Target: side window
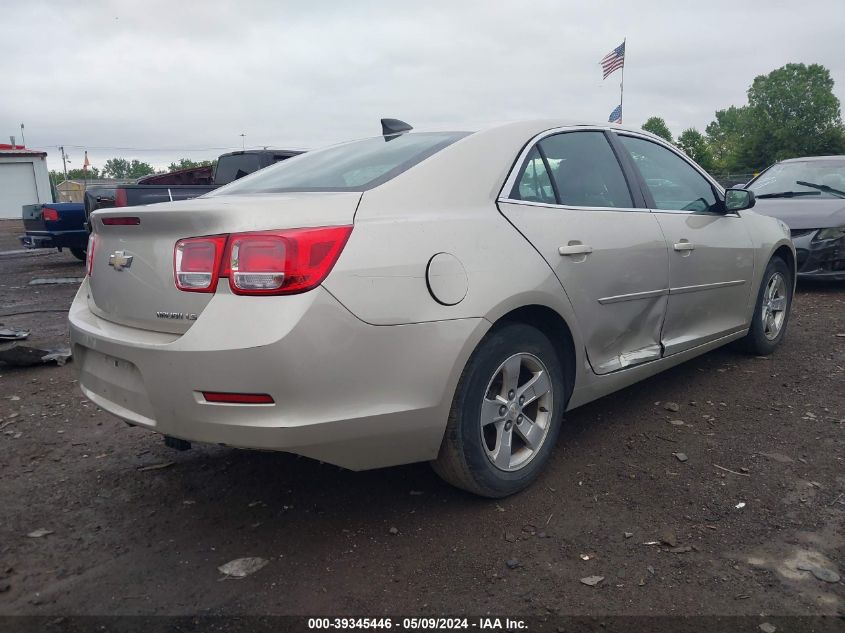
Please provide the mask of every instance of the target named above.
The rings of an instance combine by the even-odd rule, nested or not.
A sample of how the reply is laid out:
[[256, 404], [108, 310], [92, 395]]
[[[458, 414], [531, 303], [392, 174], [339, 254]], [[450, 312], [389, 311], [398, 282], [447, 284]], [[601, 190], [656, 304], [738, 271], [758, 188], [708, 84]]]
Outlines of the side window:
[[706, 212], [707, 211], [718, 211], [721, 206], [710, 183], [688, 163], [671, 151], [653, 142], [639, 138], [620, 135], [620, 140], [628, 151], [643, 177], [658, 209]]
[[556, 202], [554, 191], [545, 164], [535, 146], [528, 154], [520, 176], [515, 185], [510, 197], [514, 199], [551, 204]]
[[569, 206], [590, 207], [633, 208], [633, 204], [630, 192], [621, 168], [614, 153], [602, 132], [585, 131], [556, 134], [545, 138], [539, 144], [546, 157], [560, 200], [560, 204]]

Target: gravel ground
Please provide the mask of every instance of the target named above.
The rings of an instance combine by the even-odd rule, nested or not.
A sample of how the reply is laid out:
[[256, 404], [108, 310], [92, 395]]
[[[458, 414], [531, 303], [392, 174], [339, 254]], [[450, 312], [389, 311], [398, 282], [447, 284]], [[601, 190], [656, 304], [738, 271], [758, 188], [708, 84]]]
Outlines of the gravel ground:
[[[772, 358], [747, 357], [729, 348], [716, 351], [570, 413], [550, 467], [529, 491], [499, 502], [470, 497], [439, 482], [425, 463], [357, 474], [295, 456], [198, 445], [183, 454], [166, 448], [158, 435], [127, 426], [87, 401], [77, 387], [74, 364], [23, 369], [0, 365], [0, 614], [402, 614], [775, 615], [844, 614], [845, 560], [845, 284], [800, 286], [785, 344]], [[16, 248], [20, 222], [0, 221], [0, 321], [9, 326], [31, 328], [33, 344], [52, 346], [68, 342], [65, 317], [75, 286], [27, 286], [34, 277], [82, 277], [84, 267], [68, 253], [3, 254]], [[243, 580], [221, 582], [220, 564], [248, 555], [265, 558], [269, 564]], [[588, 576], [604, 577], [593, 587], [580, 582]], [[41, 537], [27, 536], [40, 528], [51, 532]], [[31, 309], [54, 311], [6, 316]]]

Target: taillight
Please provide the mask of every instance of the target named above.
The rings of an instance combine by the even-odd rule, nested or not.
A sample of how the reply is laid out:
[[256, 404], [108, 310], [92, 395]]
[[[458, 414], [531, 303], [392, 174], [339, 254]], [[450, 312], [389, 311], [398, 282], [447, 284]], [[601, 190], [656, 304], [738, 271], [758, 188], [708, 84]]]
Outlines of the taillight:
[[94, 255], [96, 244], [96, 236], [90, 233], [86, 250], [86, 272], [89, 277], [92, 275]]
[[[315, 288], [326, 278], [337, 260], [352, 230], [352, 226], [340, 226], [245, 233], [180, 240], [176, 246], [175, 266], [177, 287], [183, 290], [215, 292], [218, 277], [228, 277], [232, 292], [239, 295], [273, 295], [301, 293]], [[215, 258], [222, 243], [226, 243], [224, 256], [218, 261], [219, 271], [217, 275], [210, 274], [208, 267], [213, 251]], [[185, 247], [196, 243], [204, 246], [191, 255], [191, 261], [199, 262], [192, 268], [186, 266]], [[203, 277], [187, 277], [201, 271]], [[214, 241], [214, 250], [208, 245]]]
[[49, 207], [45, 207], [42, 211], [42, 217], [44, 221], [59, 221], [59, 214], [57, 210]]
[[115, 190], [114, 203], [114, 207], [123, 207], [127, 206], [127, 199], [126, 190], [119, 187]]
[[215, 292], [227, 235], [180, 239], [176, 244], [174, 255], [174, 262], [175, 280], [177, 288], [184, 291], [201, 292]]

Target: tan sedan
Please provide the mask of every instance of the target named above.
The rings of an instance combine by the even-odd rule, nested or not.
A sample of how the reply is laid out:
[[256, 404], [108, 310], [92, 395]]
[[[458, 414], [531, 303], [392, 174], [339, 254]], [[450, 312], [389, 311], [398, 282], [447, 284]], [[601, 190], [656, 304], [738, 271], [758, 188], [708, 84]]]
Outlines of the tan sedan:
[[770, 354], [785, 336], [795, 276], [795, 253], [784, 223], [754, 213], [752, 192], [723, 189], [676, 148], [649, 134], [608, 125], [575, 125], [558, 121], [529, 121], [469, 133], [396, 131], [299, 155], [192, 201], [98, 211], [93, 217], [87, 276], [70, 310], [70, 325], [82, 390], [94, 402], [128, 422], [162, 433], [178, 448], [195, 441], [292, 452], [356, 470], [428, 460], [445, 480], [482, 496], [505, 496], [530, 484], [548, 460], [567, 411], [734, 340], [757, 354]]

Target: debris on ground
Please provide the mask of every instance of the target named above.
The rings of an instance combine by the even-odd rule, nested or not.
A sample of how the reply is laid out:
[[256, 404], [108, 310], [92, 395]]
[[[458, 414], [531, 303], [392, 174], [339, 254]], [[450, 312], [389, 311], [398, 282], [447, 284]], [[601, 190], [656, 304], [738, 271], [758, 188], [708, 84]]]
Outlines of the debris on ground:
[[506, 566], [510, 569], [514, 569], [518, 568], [521, 564], [519, 560], [517, 559], [510, 559], [506, 561]]
[[735, 475], [744, 476], [750, 476], [747, 471], [747, 468], [741, 470], [745, 470], [747, 472], [740, 472], [723, 467], [717, 464], [713, 464], [714, 467], [721, 470]]
[[31, 280], [28, 285], [32, 286], [43, 285], [68, 284], [79, 284], [85, 279], [76, 277], [70, 278], [64, 278], [59, 277], [55, 278], [36, 278]]
[[777, 462], [782, 463], [792, 463], [793, 459], [783, 454], [777, 453], [760, 453], [760, 455]]
[[688, 457], [685, 453], [679, 452], [675, 452], [671, 454], [676, 457], [676, 459], [680, 462], [684, 462], [688, 461]]
[[634, 533], [632, 532], [624, 532], [624, 538], [627, 539], [632, 538], [634, 535]]
[[690, 546], [679, 546], [675, 547], [671, 547], [668, 551], [671, 553], [686, 553], [691, 552], [693, 548]]
[[389, 528], [388, 532], [392, 535], [398, 535], [399, 533], [399, 529], [393, 526]]
[[21, 330], [5, 327], [0, 328], [0, 341], [13, 341], [26, 339], [30, 334], [30, 330]]
[[172, 462], [167, 462], [161, 463], [140, 467], [137, 470], [140, 472], [150, 471], [163, 469], [174, 465], [176, 463], [171, 461]]
[[666, 402], [664, 405], [664, 409], [671, 412], [677, 412], [680, 410], [680, 406], [678, 403], [672, 402]]
[[677, 538], [674, 532], [670, 531], [666, 531], [661, 537], [661, 542], [666, 545], [673, 547], [677, 546], [678, 542]]
[[6, 343], [0, 343], [0, 361], [10, 365], [21, 367], [29, 367], [54, 362], [59, 366], [62, 366], [73, 357], [70, 348], [42, 349], [25, 345], [21, 345], [13, 341]]
[[765, 633], [775, 633], [777, 630], [775, 626], [768, 622], [765, 622], [759, 625], [759, 629]]
[[669, 423], [674, 426], [684, 426], [685, 422], [684, 421], [679, 419], [674, 419], [676, 420], [670, 420]]
[[218, 567], [219, 571], [224, 574], [225, 578], [244, 578], [258, 571], [267, 565], [269, 561], [260, 557], [246, 557], [233, 560], [225, 564]]
[[32, 538], [41, 538], [50, 534], [54, 533], [54, 531], [43, 528], [39, 528], [27, 534], [27, 537]]
[[741, 509], [745, 507], [747, 503], [743, 502], [739, 502], [739, 503], [735, 505], [735, 509]]
[[581, 583], [592, 587], [596, 586], [604, 580], [603, 576], [593, 575], [595, 576], [590, 576], [579, 579]]
[[508, 532], [506, 532], [504, 536], [505, 541], [510, 542], [512, 543], [517, 541], [517, 538], [515, 534]]
[[810, 572], [819, 580], [830, 583], [838, 583], [840, 580], [840, 575], [833, 570], [806, 562], [802, 562], [796, 566], [798, 570]]

